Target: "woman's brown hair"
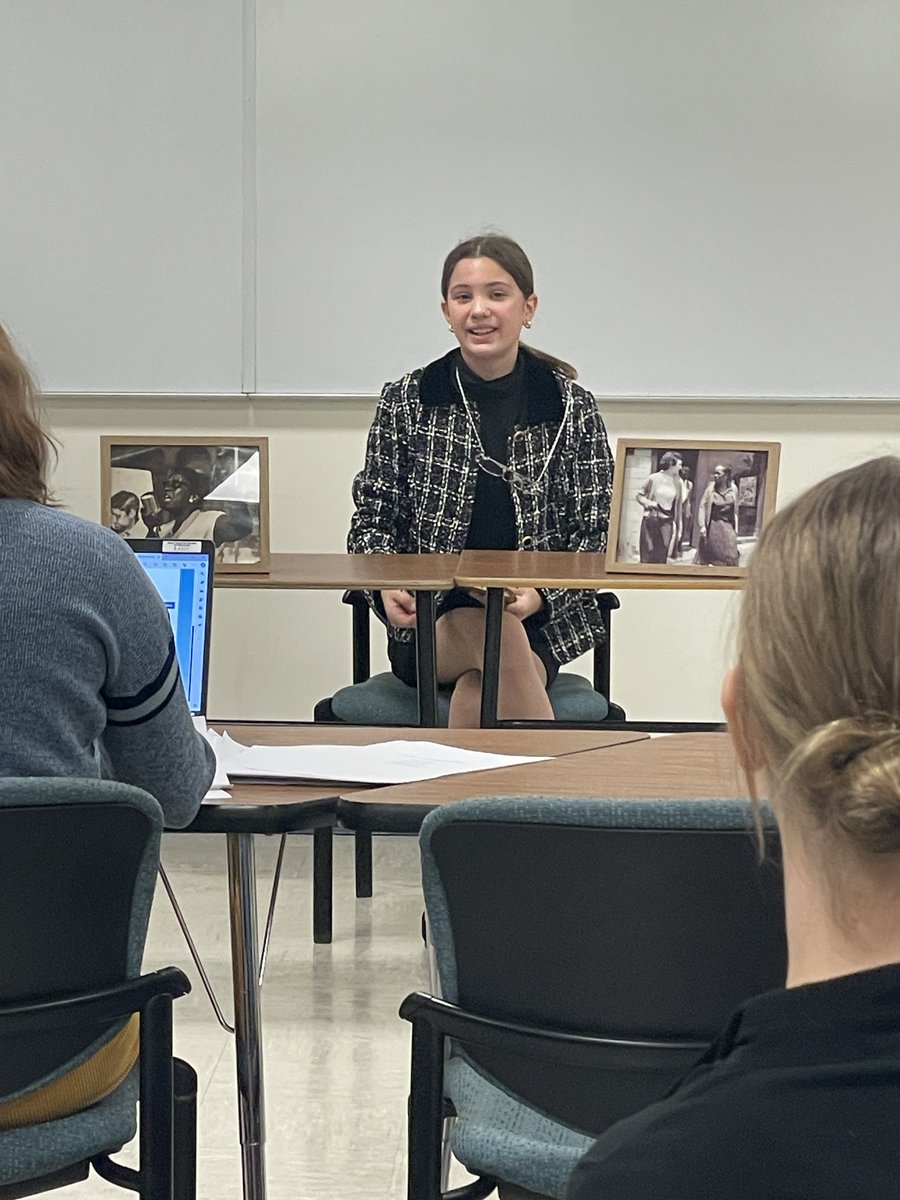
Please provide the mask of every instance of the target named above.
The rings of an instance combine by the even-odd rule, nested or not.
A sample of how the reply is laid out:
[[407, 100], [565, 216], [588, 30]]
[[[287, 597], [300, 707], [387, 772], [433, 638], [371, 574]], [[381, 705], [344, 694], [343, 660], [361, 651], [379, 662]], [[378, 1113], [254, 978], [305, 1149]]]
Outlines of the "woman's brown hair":
[[0, 498], [29, 500], [44, 504], [51, 502], [46, 473], [50, 460], [55, 454], [54, 444], [39, 422], [37, 412], [37, 392], [27, 368], [14, 349], [5, 329], [0, 324]]
[[765, 530], [751, 562], [740, 615], [738, 707], [743, 737], [759, 745], [783, 819], [804, 818], [859, 852], [884, 853], [900, 851], [900, 457], [882, 457], [824, 480], [779, 513]]
[[[534, 294], [533, 270], [527, 256], [517, 243], [504, 235], [487, 234], [474, 237], [461, 242], [450, 252], [444, 262], [441, 279], [441, 295], [446, 302], [451, 275], [458, 263], [465, 259], [488, 258], [495, 262], [512, 277], [526, 299]], [[576, 379], [578, 374], [572, 365], [543, 351], [521, 343], [524, 349], [570, 379]]]

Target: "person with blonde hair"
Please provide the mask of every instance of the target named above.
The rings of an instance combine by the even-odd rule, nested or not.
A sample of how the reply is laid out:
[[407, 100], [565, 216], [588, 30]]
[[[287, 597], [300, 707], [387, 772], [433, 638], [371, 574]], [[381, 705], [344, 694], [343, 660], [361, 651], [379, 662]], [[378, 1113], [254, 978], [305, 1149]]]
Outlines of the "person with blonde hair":
[[900, 1193], [900, 1139], [896, 1136], [900, 1089], [900, 459], [886, 456], [841, 473], [815, 486], [776, 516], [764, 532], [750, 566], [740, 617], [738, 662], [723, 684], [723, 701], [732, 738], [753, 794], [767, 795], [779, 828], [783, 860], [788, 953], [786, 987], [746, 1001], [708, 1053], [665, 1099], [610, 1128], [583, 1158], [570, 1183], [568, 1200], [771, 1200], [894, 1200]]
[[[4, 625], [0, 641], [0, 776], [97, 777], [106, 774], [146, 790], [158, 800], [168, 826], [185, 826], [194, 817], [214, 774], [212, 749], [194, 728], [180, 678], [173, 636], [165, 607], [132, 551], [114, 531], [64, 512], [52, 500], [47, 476], [55, 447], [38, 419], [36, 391], [26, 367], [0, 325], [0, 609]], [[99, 1101], [120, 1083], [138, 1057], [138, 1020], [133, 1017], [110, 1041], [63, 1079], [0, 1104], [0, 1129], [55, 1119]]]

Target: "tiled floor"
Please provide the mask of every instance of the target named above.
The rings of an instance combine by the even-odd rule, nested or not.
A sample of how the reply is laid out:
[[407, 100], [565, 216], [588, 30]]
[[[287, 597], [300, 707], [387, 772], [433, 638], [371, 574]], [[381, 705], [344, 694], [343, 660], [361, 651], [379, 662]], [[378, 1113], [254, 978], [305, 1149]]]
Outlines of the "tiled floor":
[[[311, 935], [311, 837], [299, 835], [289, 838], [263, 993], [268, 1195], [273, 1200], [401, 1200], [405, 1195], [405, 1112], [408, 1087], [409, 1027], [396, 1016], [399, 1003], [410, 990], [427, 985], [427, 962], [420, 931], [422, 904], [416, 841], [411, 837], [375, 837], [375, 897], [357, 901], [353, 894], [353, 838], [336, 837], [334, 943], [315, 947]], [[176, 1052], [194, 1064], [200, 1080], [198, 1194], [204, 1200], [239, 1200], [241, 1193], [232, 1038], [218, 1026], [164, 893], [159, 889], [144, 964], [149, 970], [170, 963], [184, 968], [195, 990], [175, 1005]], [[226, 1013], [232, 1012], [224, 839], [218, 835], [166, 835], [162, 858]], [[257, 839], [261, 923], [265, 914], [278, 839]], [[91, 1181], [53, 1193], [62, 1200], [111, 1200], [128, 1194], [93, 1177]]]

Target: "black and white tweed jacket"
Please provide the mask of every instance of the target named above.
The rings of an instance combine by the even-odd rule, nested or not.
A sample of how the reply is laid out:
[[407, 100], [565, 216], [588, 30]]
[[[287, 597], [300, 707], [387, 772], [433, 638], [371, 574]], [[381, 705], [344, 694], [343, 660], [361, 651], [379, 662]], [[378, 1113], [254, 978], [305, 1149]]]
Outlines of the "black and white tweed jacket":
[[[453, 553], [464, 548], [474, 505], [478, 446], [451, 372], [452, 353], [384, 387], [369, 435], [364, 468], [353, 481], [353, 497], [356, 507], [347, 541], [350, 553]], [[536, 494], [512, 489], [519, 550], [602, 551], [606, 545], [613, 467], [606, 432], [592, 395], [529, 352], [524, 352], [525, 421], [514, 429], [508, 441], [508, 464], [534, 481], [540, 476], [562, 423], [562, 433]], [[543, 588], [546, 618], [542, 631], [555, 658], [563, 664], [593, 647], [604, 635], [594, 592]], [[404, 641], [412, 632], [390, 628], [389, 635]]]

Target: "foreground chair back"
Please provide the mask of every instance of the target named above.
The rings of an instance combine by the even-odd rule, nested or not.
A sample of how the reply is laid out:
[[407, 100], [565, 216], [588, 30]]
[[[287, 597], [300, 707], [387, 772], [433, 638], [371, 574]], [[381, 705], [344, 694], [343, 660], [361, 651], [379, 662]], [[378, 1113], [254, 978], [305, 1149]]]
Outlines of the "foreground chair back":
[[[193, 1195], [196, 1077], [186, 1064], [173, 1065], [171, 1046], [171, 999], [190, 990], [187, 979], [174, 967], [141, 977], [141, 961], [157, 873], [162, 814], [156, 801], [140, 789], [104, 780], [40, 779], [0, 779], [0, 1104], [23, 1097], [67, 1074], [112, 1038], [134, 1011], [141, 1014], [139, 1066], [107, 1098], [73, 1115], [0, 1132], [0, 1200], [32, 1194], [85, 1178], [90, 1162], [106, 1178], [156, 1200]], [[137, 1098], [141, 1100], [139, 1171], [118, 1166], [106, 1157], [135, 1136]], [[173, 1070], [178, 1079], [179, 1121], [173, 1122]], [[180, 1170], [173, 1174], [174, 1144], [179, 1143]]]
[[[410, 1122], [410, 1195], [422, 1200], [439, 1198], [443, 1086], [457, 1114], [452, 1143], [454, 1154], [483, 1180], [465, 1195], [484, 1196], [498, 1179], [543, 1196], [562, 1196], [573, 1165], [594, 1138], [613, 1122], [662, 1097], [713, 1040], [732, 1010], [750, 995], [783, 984], [786, 966], [783, 905], [775, 828], [768, 829], [769, 855], [760, 863], [750, 807], [738, 801], [632, 801], [526, 798], [464, 801], [432, 812], [422, 825], [421, 848], [426, 902], [443, 997], [413, 994], [400, 1011], [414, 1026]], [[444, 1037], [451, 1038], [451, 1056], [444, 1071]]]

